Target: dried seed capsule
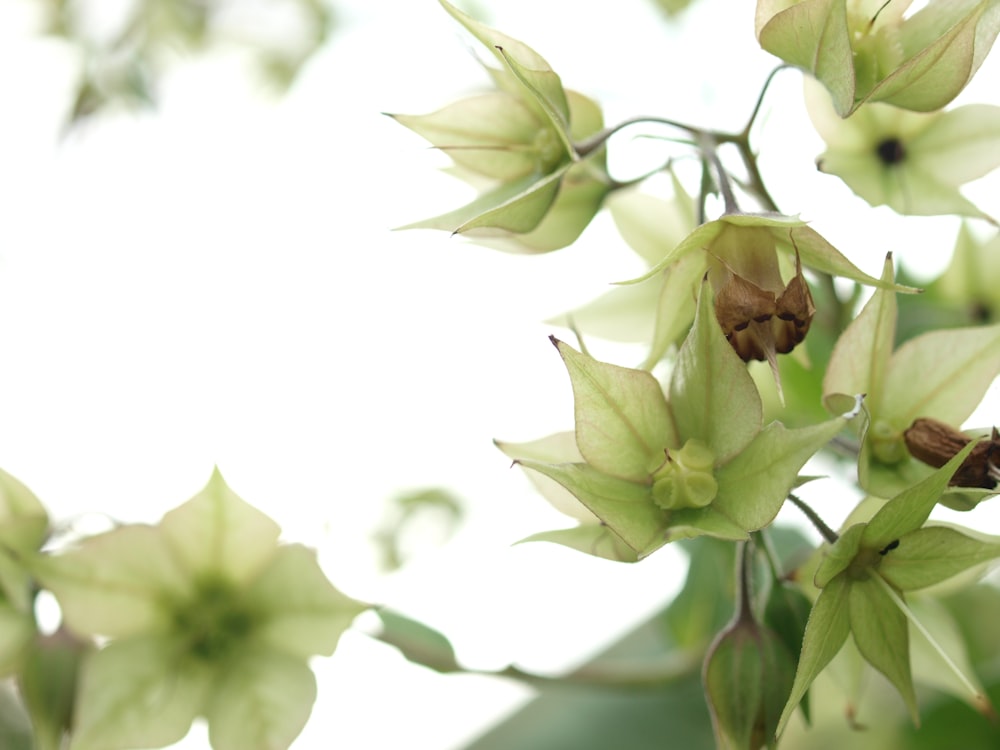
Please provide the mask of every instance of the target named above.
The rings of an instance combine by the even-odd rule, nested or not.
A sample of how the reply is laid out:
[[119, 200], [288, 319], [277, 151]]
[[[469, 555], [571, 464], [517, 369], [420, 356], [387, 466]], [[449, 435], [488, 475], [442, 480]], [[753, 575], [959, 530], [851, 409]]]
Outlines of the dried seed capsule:
[[[940, 468], [970, 442], [971, 438], [947, 424], [931, 418], [917, 418], [903, 434], [908, 450], [913, 457], [935, 468]], [[974, 487], [993, 490], [1000, 480], [1000, 468], [994, 460], [994, 453], [1000, 459], [1000, 435], [994, 426], [990, 438], [979, 442], [949, 481], [951, 486]]]

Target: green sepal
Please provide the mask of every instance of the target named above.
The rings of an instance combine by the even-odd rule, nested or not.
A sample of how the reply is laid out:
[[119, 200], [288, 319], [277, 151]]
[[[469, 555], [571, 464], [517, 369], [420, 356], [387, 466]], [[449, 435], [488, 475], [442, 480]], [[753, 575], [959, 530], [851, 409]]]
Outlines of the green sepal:
[[825, 551], [813, 579], [816, 586], [820, 588], [826, 587], [832, 579], [844, 572], [855, 559], [860, 549], [862, 536], [865, 529], [865, 524], [858, 523], [851, 526], [839, 536], [837, 540]]
[[780, 735], [795, 709], [816, 677], [840, 651], [850, 631], [850, 618], [848, 606], [849, 587], [846, 575], [842, 574], [834, 578], [823, 588], [810, 613], [803, 638], [802, 647], [791, 693], [779, 720], [776, 734]]
[[601, 472], [586, 463], [566, 464], [546, 464], [529, 461], [520, 461], [522, 465], [551, 478], [570, 491], [585, 506], [607, 525], [640, 557], [646, 556], [664, 544], [669, 516], [652, 502], [649, 486], [611, 476]]
[[680, 349], [670, 383], [670, 412], [678, 434], [686, 440], [694, 438], [701, 440], [712, 450], [718, 464], [724, 464], [742, 451], [761, 430], [762, 406], [756, 387], [743, 362], [726, 340], [715, 315], [711, 288], [705, 279], [701, 284], [694, 324]]
[[923, 526], [947, 486], [951, 477], [975, 446], [975, 441], [971, 441], [942, 467], [925, 479], [891, 499], [875, 514], [865, 527], [861, 542], [862, 546], [871, 550], [881, 550], [891, 543]]
[[884, 555], [878, 570], [880, 575], [897, 590], [908, 591], [924, 588], [948, 579], [968, 569], [1000, 556], [1000, 542], [988, 542], [968, 536], [955, 529], [941, 526], [927, 526], [907, 534], [899, 540], [899, 545]]
[[715, 475], [720, 488], [712, 506], [748, 531], [763, 528], [774, 519], [788, 494], [798, 480], [798, 473], [804, 464], [839, 432], [847, 422], [848, 417], [837, 417], [821, 424], [803, 428], [787, 429], [779, 422], [773, 422], [757, 434], [749, 444], [729, 462], [717, 469]]
[[636, 551], [623, 542], [610, 528], [602, 524], [581, 524], [575, 527], [537, 533], [519, 541], [519, 543], [544, 541], [558, 544], [590, 555], [608, 560], [622, 562], [635, 562], [639, 559]]
[[586, 462], [596, 469], [612, 476], [635, 481], [644, 481], [665, 461], [664, 449], [678, 447], [679, 441], [670, 412], [659, 383], [650, 373], [601, 362], [578, 352], [564, 342], [551, 338], [566, 366], [573, 386], [577, 445]]
[[849, 587], [849, 598], [850, 628], [855, 644], [865, 660], [888, 678], [898, 690], [907, 706], [915, 723], [919, 723], [919, 713], [911, 675], [909, 648], [909, 630], [906, 616], [886, 590], [875, 574], [852, 581]]

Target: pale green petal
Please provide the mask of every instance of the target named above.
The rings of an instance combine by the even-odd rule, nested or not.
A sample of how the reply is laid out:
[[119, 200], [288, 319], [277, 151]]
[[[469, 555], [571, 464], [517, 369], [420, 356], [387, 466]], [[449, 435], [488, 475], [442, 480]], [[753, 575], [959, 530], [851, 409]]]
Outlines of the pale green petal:
[[317, 654], [329, 656], [334, 652], [341, 634], [368, 605], [355, 600], [338, 591], [325, 576], [318, 564], [315, 552], [300, 545], [288, 545], [280, 547], [272, 562], [248, 589], [245, 595], [245, 603], [262, 618], [262, 623], [254, 628], [254, 641], [264, 641], [269, 647], [304, 659]]
[[944, 107], [962, 90], [981, 64], [1000, 30], [1000, 17], [995, 0], [947, 0], [932, 3], [903, 23], [901, 37], [906, 62], [885, 78], [870, 94], [871, 100], [884, 100], [896, 106], [919, 111], [932, 111]]
[[515, 98], [503, 92], [494, 92], [460, 100], [428, 115], [391, 115], [396, 121], [427, 139], [436, 147], [449, 155], [455, 163], [480, 174], [506, 181], [536, 172], [540, 166], [540, 155], [532, 146], [540, 125], [534, 114]]
[[216, 685], [206, 716], [209, 726], [209, 737], [213, 750], [286, 750], [305, 727], [316, 698], [315, 678], [305, 662], [282, 653], [260, 650], [249, 654], [232, 666]]
[[46, 534], [48, 525], [48, 518], [44, 507], [31, 490], [13, 476], [0, 469], [0, 543], [5, 547], [29, 552], [38, 549]]
[[[457, 230], [476, 240], [480, 244], [515, 253], [543, 253], [567, 247], [577, 240], [600, 209], [609, 187], [605, 179], [600, 176], [594, 177], [590, 163], [579, 163], [571, 167], [561, 178], [554, 201], [549, 205], [537, 226], [526, 232], [510, 232], [499, 228], [499, 220], [508, 220], [510, 216], [520, 216], [509, 209], [503, 213], [490, 216], [483, 228], [476, 229], [477, 219], [465, 224]], [[519, 207], [517, 211], [541, 209], [544, 205], [544, 195], [531, 198], [538, 203]]]
[[726, 339], [716, 318], [710, 286], [706, 280], [701, 286], [695, 322], [680, 349], [670, 384], [670, 409], [676, 429], [678, 444], [693, 438], [703, 441], [714, 453], [717, 465], [726, 463], [748, 445], [761, 428], [762, 406], [758, 392], [743, 362]]
[[569, 490], [604, 523], [608, 525], [639, 557], [644, 557], [665, 544], [669, 516], [654, 504], [648, 486], [603, 474], [587, 464], [548, 464], [524, 461], [524, 466], [546, 475]]
[[651, 266], [657, 264], [694, 229], [694, 217], [689, 214], [687, 207], [687, 196], [666, 200], [641, 192], [637, 189], [615, 191], [609, 198], [607, 204], [618, 231], [627, 244]]
[[660, 384], [650, 373], [598, 361], [576, 351], [566, 343], [553, 339], [569, 373], [573, 389], [577, 444], [587, 463], [600, 471], [616, 477], [638, 481], [646, 480], [665, 459], [664, 450], [678, 445], [677, 437]]
[[440, 0], [441, 4], [447, 12], [467, 29], [493, 54], [503, 63], [514, 62], [518, 67], [512, 71], [520, 79], [526, 90], [531, 96], [536, 97], [543, 108], [550, 110], [564, 126], [569, 120], [568, 106], [561, 82], [544, 58], [527, 45], [480, 23], [460, 11], [444, 0]]
[[993, 380], [1000, 374], [1000, 324], [990, 326], [933, 331], [908, 340], [892, 355], [884, 380], [882, 397], [878, 406], [877, 418], [888, 420], [900, 430], [906, 429], [918, 417], [932, 417], [948, 424], [961, 425], [979, 404]]
[[787, 62], [813, 74], [832, 92], [839, 113], [844, 116], [852, 109], [855, 97], [855, 85], [850, 34], [847, 21], [846, 4], [841, 0], [806, 0], [793, 4], [785, 0], [759, 0], [756, 21], [758, 40], [763, 48]]
[[731, 461], [716, 471], [718, 494], [712, 506], [746, 531], [761, 529], [772, 521], [795, 484], [802, 466], [846, 425], [846, 418], [837, 418], [815, 426], [787, 430], [780, 422], [773, 422], [762, 431]]
[[243, 500], [227, 486], [217, 468], [204, 489], [183, 505], [167, 513], [160, 522], [160, 529], [174, 556], [190, 576], [220, 576], [238, 585], [246, 583], [257, 575], [271, 560], [275, 554], [280, 528], [272, 519]]
[[946, 580], [963, 572], [1000, 556], [1000, 544], [996, 541], [982, 541], [952, 528], [928, 525], [900, 538], [898, 546], [886, 553], [879, 567], [879, 574], [897, 589], [907, 591], [924, 588]]
[[[870, 408], [878, 411], [894, 343], [897, 318], [897, 305], [894, 292], [883, 288], [877, 290], [854, 319], [842, 333], [835, 344], [823, 380], [824, 399], [834, 394], [866, 394], [866, 402]], [[890, 254], [885, 260], [881, 279], [883, 283], [892, 283], [894, 276], [892, 259]]]
[[863, 579], [852, 581], [849, 587], [848, 605], [851, 631], [855, 643], [865, 660], [885, 675], [901, 694], [915, 722], [920, 721], [910, 668], [909, 637], [908, 623], [905, 615], [885, 590], [880, 582], [873, 577]]
[[748, 538], [747, 532], [724, 514], [715, 510], [714, 503], [702, 508], [686, 508], [671, 512], [668, 527], [663, 541], [669, 542], [704, 536], [709, 536], [720, 539], [734, 541], [740, 541]]
[[536, 542], [552, 542], [600, 558], [620, 562], [634, 562], [638, 560], [638, 555], [609, 528], [595, 523], [596, 524], [585, 524], [572, 528], [536, 533], [517, 543]]
[[656, 322], [656, 312], [661, 297], [663, 282], [659, 280], [650, 280], [641, 284], [617, 286], [588, 303], [549, 320], [545, 323], [581, 331], [585, 337], [590, 336], [616, 341], [633, 342], [648, 342], [652, 339]]
[[907, 156], [919, 164], [920, 172], [934, 175], [940, 183], [957, 186], [986, 175], [1000, 165], [1000, 107], [986, 104], [964, 106], [945, 112], [928, 127], [907, 142]]
[[601, 130], [604, 126], [603, 113], [599, 104], [592, 99], [578, 92], [571, 90], [564, 90], [569, 109], [570, 125], [570, 135], [575, 140], [581, 140]]
[[[515, 462], [531, 461], [551, 464], [572, 463], [580, 463], [584, 461], [576, 442], [575, 432], [569, 431], [554, 434], [538, 440], [525, 443], [515, 443], [494, 441], [496, 446]], [[522, 464], [527, 476], [542, 496], [557, 510], [585, 524], [596, 525], [600, 522], [572, 493], [560, 484], [547, 476], [532, 470]]]
[[78, 634], [123, 637], [153, 630], [165, 630], [170, 624], [167, 609], [170, 600], [184, 595], [192, 586], [158, 528], [135, 525], [122, 527], [88, 539], [75, 549], [59, 555], [39, 557], [32, 567], [41, 584], [56, 596], [66, 625]]
[[84, 661], [75, 719], [75, 729], [69, 750], [124, 750], [142, 747], [161, 747], [177, 742], [187, 734], [194, 719], [202, 712], [211, 687], [211, 673], [194, 665], [177, 661], [177, 646], [163, 637], [140, 637], [113, 642], [102, 650], [89, 654]]

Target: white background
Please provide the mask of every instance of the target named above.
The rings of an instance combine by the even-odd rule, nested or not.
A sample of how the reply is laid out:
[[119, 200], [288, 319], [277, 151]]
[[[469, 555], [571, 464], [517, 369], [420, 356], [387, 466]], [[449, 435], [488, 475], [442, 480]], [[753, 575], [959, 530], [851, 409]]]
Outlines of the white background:
[[[471, 197], [468, 189], [435, 170], [446, 162], [380, 112], [428, 112], [487, 83], [458, 27], [432, 0], [343, 0], [334, 34], [283, 100], [266, 94], [235, 50], [178, 62], [162, 85], [157, 111], [104, 116], [60, 138], [79, 60], [65, 44], [33, 34], [32, 0], [4, 0], [0, 14], [0, 465], [29, 485], [60, 520], [102, 512], [121, 520], [152, 521], [199, 490], [216, 464], [237, 493], [281, 522], [287, 538], [317, 546], [328, 574], [347, 594], [398, 608], [445, 631], [469, 666], [558, 670], [580, 662], [663, 604], [684, 575], [682, 558], [669, 548], [636, 566], [616, 565], [548, 545], [510, 546], [529, 533], [565, 525], [491, 444], [491, 439], [526, 440], [572, 426], [569, 384], [541, 321], [595, 296], [640, 268], [602, 215], [574, 248], [540, 257], [509, 256], [431, 231], [391, 232], [390, 228], [450, 209]], [[567, 84], [602, 101], [608, 123], [642, 113], [739, 130], [775, 60], [755, 47], [751, 2], [702, 0], [681, 26], [668, 26], [647, 0], [594, 4], [554, 0], [480, 2], [481, 18], [541, 51]], [[532, 694], [525, 686], [470, 676], [443, 678], [403, 662], [395, 652], [366, 638], [362, 618], [333, 659], [317, 661], [321, 697], [296, 747], [451, 749]], [[866, 271], [877, 276], [885, 251], [930, 274], [946, 265], [958, 224], [954, 218], [899, 220], [890, 210], [864, 207], [837, 179], [815, 173], [812, 160], [823, 149], [801, 110], [798, 73], [779, 75], [761, 118], [762, 166], [781, 208], [806, 219]], [[441, 549], [428, 548], [400, 573], [382, 573], [370, 540], [393, 494], [426, 486], [445, 486], [461, 496], [469, 512], [460, 534]], [[625, 177], [648, 169], [647, 144], [625, 144], [617, 166]], [[999, 65], [992, 58], [962, 100], [991, 101]], [[817, 501], [831, 525], [850, 509], [849, 499], [828, 490]], [[995, 192], [980, 183], [966, 191], [987, 213], [1000, 214]], [[204, 732], [198, 727], [180, 747], [205, 747]]]

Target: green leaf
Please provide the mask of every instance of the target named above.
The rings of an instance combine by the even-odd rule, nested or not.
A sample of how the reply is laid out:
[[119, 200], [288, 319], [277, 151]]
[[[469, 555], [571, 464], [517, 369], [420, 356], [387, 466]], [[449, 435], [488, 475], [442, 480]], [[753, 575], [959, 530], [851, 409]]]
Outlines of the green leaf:
[[907, 591], [923, 588], [948, 579], [967, 569], [986, 562], [1000, 556], [1000, 543], [978, 540], [949, 527], [928, 526], [912, 532], [900, 538], [898, 546], [885, 554], [879, 568], [879, 574], [898, 590]]
[[305, 662], [282, 653], [261, 649], [237, 661], [215, 686], [206, 715], [209, 726], [209, 737], [213, 750], [286, 750], [305, 727], [316, 698], [316, 684], [314, 676]]
[[36, 627], [31, 613], [22, 611], [12, 606], [7, 602], [0, 599], [0, 677], [9, 675], [17, 671], [27, 652], [29, 646], [36, 635]]
[[270, 649], [306, 659], [317, 654], [328, 656], [333, 654], [341, 634], [368, 605], [346, 596], [333, 586], [319, 567], [315, 552], [300, 545], [283, 545], [278, 550], [271, 563], [246, 591], [245, 601], [253, 611], [265, 613], [263, 622], [255, 628], [253, 637], [256, 642], [266, 643]]
[[590, 555], [608, 560], [622, 562], [635, 562], [639, 559], [636, 551], [630, 547], [604, 524], [582, 524], [572, 528], [555, 530], [534, 534], [518, 542], [549, 542], [559, 544]]
[[680, 349], [670, 383], [670, 408], [679, 439], [700, 439], [715, 453], [716, 465], [724, 464], [746, 447], [761, 429], [762, 407], [758, 392], [744, 364], [726, 339], [716, 319], [711, 291], [707, 281], [702, 281], [695, 321], [689, 334]]
[[376, 638], [397, 648], [405, 658], [414, 663], [426, 666], [440, 672], [451, 672], [460, 670], [452, 644], [443, 634], [425, 624], [389, 609], [380, 606], [374, 610], [382, 622], [382, 629]]
[[962, 424], [978, 405], [987, 389], [1000, 372], [1000, 325], [993, 326], [936, 331], [921, 335], [906, 342], [894, 353], [884, 383], [882, 402], [878, 415], [905, 430], [917, 417], [931, 417], [950, 424]]
[[788, 494], [795, 485], [802, 466], [837, 434], [847, 422], [846, 418], [838, 417], [818, 425], [788, 430], [779, 422], [773, 422], [760, 432], [734, 459], [717, 470], [716, 477], [719, 487], [713, 506], [744, 529], [755, 530], [764, 527], [773, 520]]
[[733, 576], [735, 556], [735, 545], [706, 535], [679, 543], [689, 556], [687, 571], [683, 587], [670, 603], [663, 616], [670, 636], [679, 648], [695, 653], [704, 652], [716, 633], [720, 631], [732, 617], [733, 601]]
[[600, 362], [553, 338], [553, 342], [562, 357], [570, 376], [574, 395], [576, 430], [576, 439], [580, 452], [591, 466], [612, 476], [643, 482], [664, 460], [664, 449], [679, 445], [659, 382], [650, 373]]
[[191, 663], [177, 661], [178, 644], [158, 636], [144, 636], [116, 641], [99, 651], [89, 654], [84, 661], [75, 717], [72, 750], [124, 750], [137, 747], [161, 747], [177, 742], [185, 736], [211, 690], [210, 672]]
[[816, 677], [825, 668], [841, 649], [850, 631], [850, 616], [848, 607], [849, 585], [845, 575], [840, 575], [831, 580], [821, 592], [810, 613], [803, 638], [802, 648], [791, 693], [779, 720], [777, 734], [780, 735], [794, 711]]
[[587, 464], [564, 464], [554, 465], [523, 461], [523, 465], [553, 479], [570, 491], [595, 515], [606, 524], [633, 550], [642, 558], [664, 544], [669, 516], [655, 505], [651, 499], [649, 487], [605, 474]]
[[894, 497], [882, 507], [868, 523], [862, 537], [862, 546], [872, 550], [882, 550], [892, 542], [921, 527], [940, 498], [953, 474], [976, 445], [976, 441], [971, 441], [946, 464], [925, 479]]
[[[887, 289], [877, 289], [858, 315], [846, 328], [835, 344], [823, 382], [823, 391], [825, 400], [834, 394], [865, 394], [869, 408], [876, 409], [883, 390], [883, 384], [894, 344], [897, 314], [895, 293]], [[893, 282], [893, 271], [892, 258], [890, 253], [885, 259], [881, 281], [888, 283]]]
[[822, 588], [829, 584], [831, 580], [845, 571], [855, 559], [860, 548], [861, 540], [865, 527], [864, 523], [856, 523], [840, 534], [836, 541], [828, 548], [824, 550], [820, 563], [816, 570], [813, 580], [816, 586]]
[[906, 616], [874, 577], [852, 581], [849, 587], [849, 597], [850, 627], [855, 643], [865, 660], [885, 675], [901, 694], [909, 709], [915, 723], [919, 723], [919, 713], [912, 681], [909, 652], [909, 632]]

